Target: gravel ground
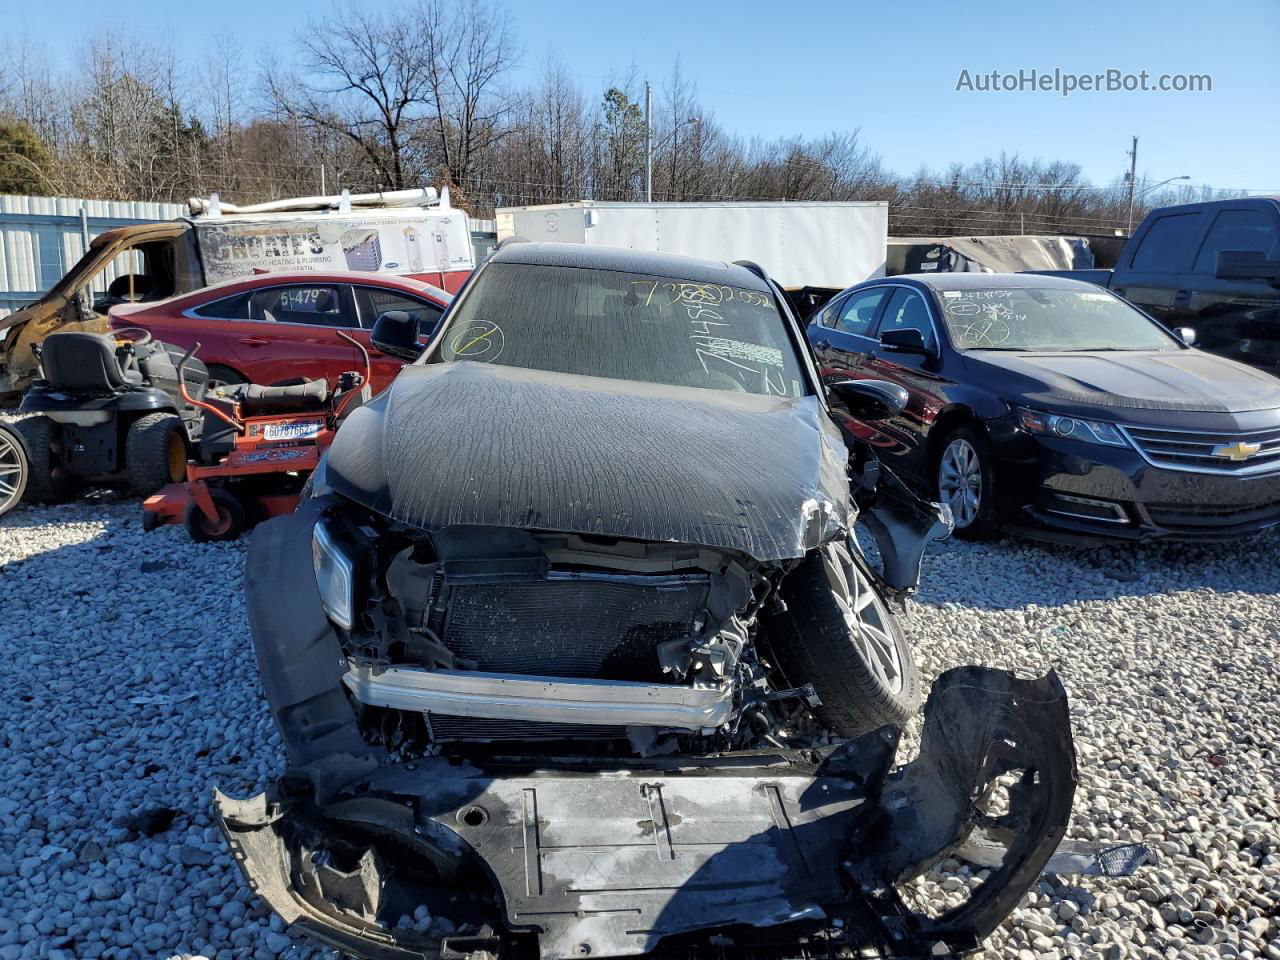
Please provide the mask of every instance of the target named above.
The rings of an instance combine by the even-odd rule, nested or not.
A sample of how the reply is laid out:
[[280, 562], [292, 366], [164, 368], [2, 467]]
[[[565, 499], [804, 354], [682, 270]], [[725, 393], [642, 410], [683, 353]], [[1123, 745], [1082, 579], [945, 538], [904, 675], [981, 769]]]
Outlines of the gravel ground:
[[[0, 703], [5, 711], [0, 759], [0, 958], [203, 955], [220, 958], [314, 957], [327, 954], [285, 931], [245, 889], [207, 813], [212, 784], [239, 795], [260, 789], [279, 770], [280, 746], [261, 699], [240, 599], [242, 545], [192, 545], [176, 527], [143, 535], [136, 503], [106, 499], [53, 508], [21, 508], [0, 521]], [[1033, 674], [1057, 666], [1070, 692], [1081, 778], [1070, 836], [1149, 843], [1158, 862], [1128, 879], [1043, 882], [986, 945], [984, 957], [1280, 957], [1280, 537], [1240, 547], [1079, 550], [1013, 544], [941, 546], [927, 559], [923, 591], [905, 621], [928, 681], [951, 665], [977, 661]], [[924, 885], [944, 901], [975, 880], [966, 868], [948, 863]]]

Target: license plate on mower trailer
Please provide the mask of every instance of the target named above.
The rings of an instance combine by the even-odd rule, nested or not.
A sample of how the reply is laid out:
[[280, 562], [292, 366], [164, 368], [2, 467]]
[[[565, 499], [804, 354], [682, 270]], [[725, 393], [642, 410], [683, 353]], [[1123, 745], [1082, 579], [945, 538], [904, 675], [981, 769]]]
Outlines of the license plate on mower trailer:
[[317, 438], [324, 427], [324, 421], [319, 420], [311, 421], [288, 421], [266, 424], [263, 428], [263, 439], [267, 441], [277, 441], [311, 439]]

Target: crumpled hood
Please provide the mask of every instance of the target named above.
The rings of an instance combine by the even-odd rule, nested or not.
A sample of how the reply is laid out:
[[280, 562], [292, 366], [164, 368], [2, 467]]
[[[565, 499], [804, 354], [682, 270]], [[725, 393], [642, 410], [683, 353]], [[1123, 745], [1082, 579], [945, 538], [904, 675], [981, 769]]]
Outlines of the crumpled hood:
[[455, 525], [501, 526], [686, 543], [737, 550], [763, 561], [797, 557], [848, 525], [850, 507], [844, 443], [816, 397], [782, 398], [562, 374], [472, 362], [407, 366], [385, 392], [345, 420], [328, 454], [324, 480], [329, 488], [394, 519], [429, 530]]
[[1073, 403], [1124, 409], [1175, 410], [1233, 413], [1280, 408], [1280, 379], [1243, 364], [1196, 350], [1167, 351], [1133, 351], [1062, 353], [1027, 353], [973, 352], [972, 359], [1010, 374], [1010, 399], [1024, 399], [1030, 403]]

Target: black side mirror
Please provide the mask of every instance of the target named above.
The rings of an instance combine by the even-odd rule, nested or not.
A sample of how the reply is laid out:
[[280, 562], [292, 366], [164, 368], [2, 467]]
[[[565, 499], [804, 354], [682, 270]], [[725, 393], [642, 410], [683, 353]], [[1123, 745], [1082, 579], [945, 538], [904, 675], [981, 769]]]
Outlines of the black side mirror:
[[880, 337], [881, 344], [887, 351], [920, 355], [925, 356], [933, 356], [935, 352], [926, 346], [922, 332], [918, 329], [913, 327], [897, 328], [885, 330]]
[[1261, 251], [1220, 251], [1217, 255], [1215, 275], [1217, 279], [1255, 281], [1262, 281], [1274, 286], [1280, 286], [1280, 260], [1269, 260]]
[[388, 311], [378, 316], [371, 333], [371, 341], [375, 348], [387, 354], [409, 362], [416, 360], [423, 353], [423, 348], [417, 339], [417, 319], [410, 313], [403, 311]]
[[909, 395], [904, 387], [881, 380], [863, 379], [835, 381], [828, 384], [827, 388], [848, 410], [851, 415], [860, 420], [871, 421], [888, 419], [902, 412], [908, 403]]

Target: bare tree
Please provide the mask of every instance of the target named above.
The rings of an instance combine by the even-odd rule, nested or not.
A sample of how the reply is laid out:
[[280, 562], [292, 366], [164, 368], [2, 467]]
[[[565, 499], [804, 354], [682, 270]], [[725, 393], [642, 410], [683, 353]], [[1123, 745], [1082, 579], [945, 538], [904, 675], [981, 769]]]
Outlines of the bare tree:
[[389, 189], [402, 188], [421, 174], [421, 165], [411, 155], [412, 129], [433, 102], [432, 53], [422, 24], [410, 13], [385, 14], [351, 4], [337, 16], [312, 25], [297, 37], [306, 66], [304, 71], [282, 74], [268, 66], [264, 77], [271, 101], [285, 114], [310, 126], [341, 135], [358, 147]]
[[[264, 70], [265, 103], [255, 103], [241, 83], [244, 71], [235, 47], [225, 44], [204, 63], [194, 85], [170, 50], [134, 37], [96, 30], [93, 45], [74, 67], [59, 75], [25, 42], [8, 41], [12, 56], [0, 58], [0, 120], [32, 130], [48, 154], [41, 166], [41, 187], [73, 195], [167, 200], [215, 189], [246, 201], [316, 192], [321, 185], [360, 191], [440, 181], [455, 187], [455, 200], [477, 215], [489, 215], [494, 204], [587, 199], [636, 199], [642, 192], [644, 126], [634, 71], [587, 93], [562, 63], [552, 62], [531, 85], [521, 88], [505, 83], [519, 52], [508, 15], [485, 0], [421, 0], [413, 10], [371, 14], [352, 5], [299, 35], [293, 64]], [[744, 141], [719, 126], [676, 61], [658, 107], [654, 187], [658, 198], [677, 200], [748, 199], [887, 200], [892, 235], [1109, 232], [1125, 223], [1122, 182], [1093, 187], [1075, 164], [1006, 155], [901, 177], [891, 175], [854, 130]], [[1221, 192], [1186, 188], [1143, 198], [1142, 206]], [[10, 144], [0, 157], [18, 165], [25, 148]]]
[[434, 109], [433, 142], [441, 175], [454, 186], [467, 190], [480, 158], [511, 132], [504, 122], [513, 108], [514, 98], [499, 86], [502, 77], [514, 64], [516, 56], [509, 13], [475, 0], [446, 9], [443, 0], [430, 0], [418, 9]]

